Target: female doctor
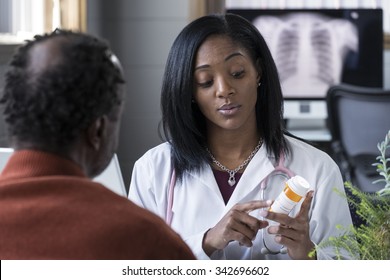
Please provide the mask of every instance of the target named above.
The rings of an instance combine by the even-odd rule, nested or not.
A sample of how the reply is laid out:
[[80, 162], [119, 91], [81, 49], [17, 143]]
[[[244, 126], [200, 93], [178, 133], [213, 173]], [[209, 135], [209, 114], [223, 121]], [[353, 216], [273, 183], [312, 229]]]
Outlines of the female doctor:
[[[207, 16], [197, 19], [185, 27], [175, 40], [168, 57], [163, 81], [161, 101], [164, 133], [168, 141], [150, 150], [136, 162], [132, 176], [129, 195], [131, 200], [159, 215], [177, 231], [188, 244], [199, 259], [286, 259], [335, 258], [334, 249], [317, 250], [314, 256], [308, 254], [322, 241], [339, 234], [336, 225], [349, 227], [352, 223], [346, 199], [333, 189], [344, 192], [342, 177], [337, 166], [327, 154], [291, 136], [283, 128], [282, 95], [277, 69], [265, 42], [258, 30], [250, 23], [239, 16], [229, 14]], [[271, 202], [283, 189], [283, 177], [299, 174], [308, 181], [312, 189], [298, 207], [288, 216], [267, 211]]]

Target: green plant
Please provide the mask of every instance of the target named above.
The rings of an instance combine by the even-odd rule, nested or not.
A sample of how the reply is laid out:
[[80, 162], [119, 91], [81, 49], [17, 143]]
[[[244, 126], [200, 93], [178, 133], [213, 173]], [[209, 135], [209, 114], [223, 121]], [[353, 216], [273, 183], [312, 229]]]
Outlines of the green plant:
[[384, 141], [378, 144], [380, 155], [377, 157], [378, 163], [372, 164], [377, 167], [377, 172], [384, 178], [375, 181], [374, 183], [381, 182], [385, 184], [384, 188], [373, 194], [365, 193], [361, 191], [349, 182], [345, 182], [346, 191], [350, 194], [346, 197], [351, 206], [362, 221], [362, 225], [357, 226], [346, 229], [339, 227], [342, 232], [341, 236], [333, 237], [319, 244], [319, 248], [333, 246], [340, 260], [340, 251], [346, 251], [353, 259], [376, 260], [390, 259], [390, 168], [386, 164], [390, 162], [390, 158], [386, 158], [386, 151], [390, 146], [390, 130], [386, 135]]
[[378, 195], [381, 196], [386, 195], [390, 195], [390, 167], [387, 167], [387, 163], [390, 162], [390, 158], [386, 158], [386, 152], [389, 147], [390, 149], [390, 130], [386, 135], [384, 142], [378, 143], [378, 150], [380, 151], [380, 155], [377, 157], [378, 163], [374, 163], [373, 165], [377, 167], [377, 172], [384, 178], [375, 181], [372, 183], [377, 183], [384, 182], [386, 186], [382, 189], [378, 191]]

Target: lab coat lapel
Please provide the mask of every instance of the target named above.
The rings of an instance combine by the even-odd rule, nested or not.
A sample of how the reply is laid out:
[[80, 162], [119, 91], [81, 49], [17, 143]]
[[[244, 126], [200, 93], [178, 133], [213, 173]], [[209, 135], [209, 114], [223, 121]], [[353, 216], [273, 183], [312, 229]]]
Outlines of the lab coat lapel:
[[218, 197], [219, 199], [218, 203], [222, 203], [224, 206], [224, 201], [221, 193], [218, 186], [212, 170], [210, 166], [209, 165], [205, 165], [201, 172], [199, 173], [193, 171], [189, 172], [189, 174], [198, 185], [199, 183], [203, 185], [203, 187], [206, 187]]
[[254, 197], [246, 197], [257, 188], [260, 190], [259, 184], [269, 173], [273, 171], [274, 166], [268, 157], [267, 152], [265, 145], [263, 145], [250, 162], [241, 177], [233, 193], [226, 206], [226, 212], [237, 203], [241, 202], [245, 202], [256, 199], [259, 199], [259, 196]]

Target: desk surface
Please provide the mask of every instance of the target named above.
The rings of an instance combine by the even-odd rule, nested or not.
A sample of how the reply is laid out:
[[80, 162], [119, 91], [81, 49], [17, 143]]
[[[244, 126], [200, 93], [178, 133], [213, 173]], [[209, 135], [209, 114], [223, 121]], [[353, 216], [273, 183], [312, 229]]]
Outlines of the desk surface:
[[304, 119], [300, 120], [295, 119], [287, 120], [287, 128], [289, 132], [301, 138], [309, 141], [318, 142], [327, 142], [331, 141], [331, 135], [329, 130], [326, 126], [325, 120], [321, 119], [315, 120], [308, 120]]
[[324, 128], [325, 129], [314, 129], [310, 130], [306, 129], [290, 129], [289, 132], [296, 136], [309, 141], [318, 142], [327, 142], [331, 141], [331, 137], [330, 133], [328, 129]]

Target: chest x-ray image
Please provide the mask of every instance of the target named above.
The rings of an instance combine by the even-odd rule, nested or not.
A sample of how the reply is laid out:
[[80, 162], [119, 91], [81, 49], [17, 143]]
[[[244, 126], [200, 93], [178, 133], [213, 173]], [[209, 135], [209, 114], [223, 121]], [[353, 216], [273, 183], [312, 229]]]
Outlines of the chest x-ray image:
[[358, 31], [355, 25], [349, 21], [344, 19], [337, 19], [314, 13], [301, 13], [297, 12], [278, 17], [272, 16], [260, 16], [254, 19], [253, 23], [260, 31], [263, 35], [271, 51], [278, 69], [283, 89], [283, 93], [285, 97], [298, 97], [302, 96], [323, 97], [329, 86], [340, 83], [344, 64], [347, 58], [357, 54], [359, 50], [359, 42]]

